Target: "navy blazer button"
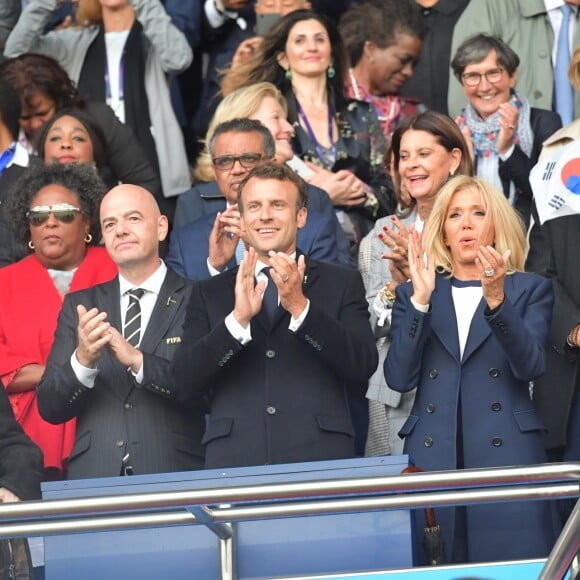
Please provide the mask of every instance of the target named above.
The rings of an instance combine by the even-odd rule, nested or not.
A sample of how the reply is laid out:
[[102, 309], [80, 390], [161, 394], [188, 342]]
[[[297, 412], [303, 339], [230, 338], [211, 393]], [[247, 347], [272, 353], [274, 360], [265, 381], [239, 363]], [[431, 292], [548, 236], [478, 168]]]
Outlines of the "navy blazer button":
[[129, 402], [127, 402], [126, 404], [125, 402], [124, 408], [127, 410], [131, 410], [133, 408], [133, 404]]
[[124, 446], [125, 442], [122, 440], [117, 440], [115, 443], [116, 446], [119, 447], [119, 448]]
[[499, 437], [493, 437], [492, 440], [492, 444], [494, 447], [498, 447], [502, 446], [503, 442], [501, 438]]
[[495, 368], [491, 368], [489, 371], [489, 373], [490, 377], [495, 378], [496, 378], [500, 375], [500, 371], [499, 370]]
[[271, 415], [273, 415], [277, 412], [275, 407], [273, 406], [269, 406], [266, 408], [266, 412]]
[[270, 349], [266, 351], [266, 357], [272, 359], [276, 356], [276, 352], [273, 350]]
[[433, 444], [433, 440], [431, 437], [427, 437], [424, 441], [425, 448], [426, 447], [431, 447]]
[[431, 369], [429, 372], [429, 378], [433, 379], [437, 378], [438, 374], [438, 370], [436, 369]]
[[502, 407], [501, 403], [497, 402], [493, 402], [491, 406], [492, 411], [497, 412], [501, 411]]
[[431, 403], [430, 403], [426, 405], [426, 411], [429, 415], [430, 414], [434, 413], [435, 409], [435, 405]]

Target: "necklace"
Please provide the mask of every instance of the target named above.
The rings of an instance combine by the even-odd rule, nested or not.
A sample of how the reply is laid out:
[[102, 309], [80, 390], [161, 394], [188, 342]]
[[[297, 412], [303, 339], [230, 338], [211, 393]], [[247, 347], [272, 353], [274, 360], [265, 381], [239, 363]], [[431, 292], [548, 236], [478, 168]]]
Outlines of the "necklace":
[[328, 135], [331, 146], [327, 148], [322, 146], [318, 141], [316, 137], [309, 121], [302, 107], [296, 98], [297, 112], [303, 121], [311, 141], [320, 160], [326, 168], [330, 168], [333, 166], [336, 159], [336, 145], [333, 140], [333, 118], [334, 116], [332, 108], [329, 103], [328, 110]]

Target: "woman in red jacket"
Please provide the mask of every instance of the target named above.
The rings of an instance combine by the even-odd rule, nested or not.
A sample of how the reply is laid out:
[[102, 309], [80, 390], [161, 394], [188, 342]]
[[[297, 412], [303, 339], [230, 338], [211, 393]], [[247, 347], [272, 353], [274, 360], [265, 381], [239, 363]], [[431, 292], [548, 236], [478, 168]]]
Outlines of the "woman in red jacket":
[[13, 228], [16, 236], [30, 248], [31, 255], [18, 262], [0, 270], [0, 378], [6, 387], [15, 416], [31, 439], [42, 449], [44, 456], [45, 479], [61, 478], [74, 440], [74, 421], [61, 425], [50, 425], [41, 418], [37, 409], [35, 389], [42, 375], [52, 344], [58, 316], [65, 293], [87, 288], [112, 279], [118, 271], [104, 249], [94, 245], [100, 240], [99, 203], [105, 192], [105, 187], [91, 166], [71, 164], [66, 165], [54, 164], [31, 170], [20, 179], [14, 190], [17, 194], [10, 201]]

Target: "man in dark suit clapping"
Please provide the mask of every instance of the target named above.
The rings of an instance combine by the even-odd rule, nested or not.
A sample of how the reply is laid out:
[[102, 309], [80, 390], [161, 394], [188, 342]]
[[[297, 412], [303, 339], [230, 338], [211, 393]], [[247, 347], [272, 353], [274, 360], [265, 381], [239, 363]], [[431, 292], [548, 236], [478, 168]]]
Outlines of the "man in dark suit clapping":
[[169, 374], [170, 362], [180, 342], [186, 305], [191, 291], [191, 283], [181, 278], [160, 260], [158, 246], [167, 237], [168, 219], [161, 215], [152, 194], [139, 186], [121, 185], [112, 189], [103, 199], [100, 211], [102, 232], [107, 250], [119, 269], [119, 276], [110, 282], [66, 296], [59, 319], [54, 343], [45, 372], [37, 391], [40, 413], [48, 421], [59, 424], [76, 416], [77, 430], [75, 443], [69, 461], [67, 478], [80, 478], [179, 471], [201, 468], [203, 463], [200, 442], [203, 430], [203, 407], [195, 402], [185, 407], [176, 401]]
[[184, 400], [209, 397], [211, 418], [204, 439], [206, 450], [206, 467], [210, 468], [347, 458], [354, 456], [354, 434], [347, 401], [347, 393], [362, 393], [377, 364], [377, 353], [369, 323], [364, 289], [359, 272], [338, 266], [317, 262], [303, 255], [296, 246], [296, 233], [306, 220], [306, 189], [304, 181], [285, 165], [266, 162], [252, 170], [240, 185], [238, 202], [241, 219], [250, 246], [239, 267], [207, 280], [195, 283], [187, 313], [182, 344], [174, 360], [175, 385], [181, 390]]

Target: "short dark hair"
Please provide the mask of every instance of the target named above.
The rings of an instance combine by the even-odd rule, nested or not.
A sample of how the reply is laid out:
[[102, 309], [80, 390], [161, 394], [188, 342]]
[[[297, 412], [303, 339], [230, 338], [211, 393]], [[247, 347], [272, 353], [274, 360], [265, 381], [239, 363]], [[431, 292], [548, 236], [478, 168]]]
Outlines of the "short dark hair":
[[452, 70], [456, 78], [460, 81], [466, 67], [471, 64], [475, 64], [483, 61], [491, 51], [495, 51], [498, 63], [507, 71], [510, 77], [514, 74], [520, 63], [520, 59], [517, 53], [505, 42], [499, 37], [488, 34], [480, 33], [466, 39], [457, 49], [451, 63]]
[[65, 116], [69, 116], [74, 118], [82, 124], [86, 130], [92, 143], [94, 161], [99, 172], [106, 166], [107, 154], [107, 150], [106, 139], [102, 128], [95, 120], [82, 110], [66, 108], [55, 114], [44, 126], [39, 134], [36, 145], [38, 156], [44, 161], [46, 140], [49, 132], [56, 121]]
[[30, 104], [30, 98], [39, 93], [44, 93], [55, 102], [57, 111], [63, 108], [82, 108], [83, 101], [74, 83], [56, 60], [44, 55], [32, 53], [26, 53], [17, 57], [6, 60], [0, 64], [0, 78], [8, 81], [18, 93], [22, 103]]
[[0, 79], [0, 120], [6, 127], [10, 133], [14, 141], [17, 141], [19, 130], [19, 121], [21, 110], [20, 100], [17, 92], [7, 80]]
[[262, 163], [253, 169], [247, 174], [239, 185], [238, 194], [238, 205], [240, 213], [243, 213], [242, 193], [249, 180], [253, 178], [257, 179], [266, 180], [270, 179], [280, 181], [289, 181], [296, 187], [298, 194], [296, 209], [297, 213], [302, 208], [307, 208], [308, 202], [308, 192], [306, 182], [296, 173], [285, 164], [281, 164], [271, 161], [267, 161]]
[[40, 164], [32, 167], [18, 179], [9, 193], [8, 208], [12, 223], [12, 228], [17, 239], [25, 245], [30, 239], [30, 230], [26, 215], [32, 201], [39, 191], [48, 185], [59, 185], [69, 190], [77, 196], [82, 213], [90, 222], [90, 232], [93, 244], [99, 243], [101, 236], [99, 213], [100, 203], [106, 192], [106, 187], [92, 166], [78, 164]]
[[360, 4], [355, 4], [346, 12], [342, 15], [339, 25], [339, 29], [352, 66], [356, 66], [362, 57], [365, 43], [369, 41], [384, 49], [396, 43], [398, 35], [405, 34], [423, 40], [426, 30], [423, 19], [413, 0], [371, 0]]
[[220, 123], [215, 129], [208, 144], [208, 148], [210, 155], [213, 161], [215, 150], [215, 144], [219, 136], [225, 133], [259, 133], [262, 139], [264, 151], [264, 157], [271, 160], [275, 154], [275, 144], [274, 139], [270, 131], [260, 121], [244, 118], [239, 118]]

